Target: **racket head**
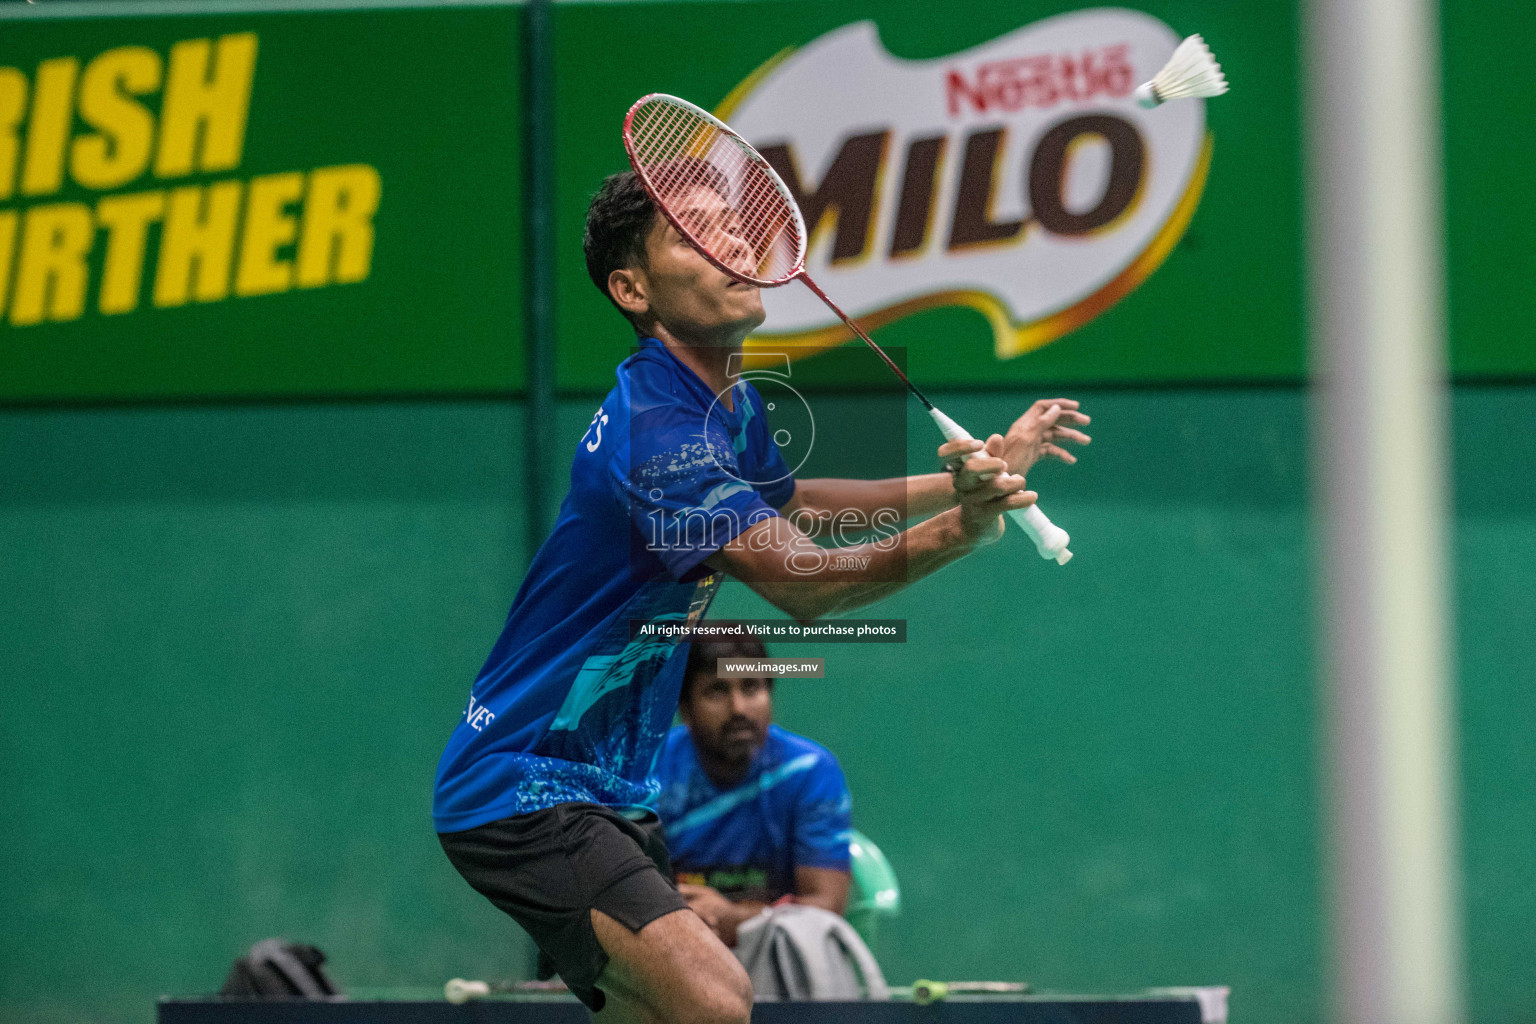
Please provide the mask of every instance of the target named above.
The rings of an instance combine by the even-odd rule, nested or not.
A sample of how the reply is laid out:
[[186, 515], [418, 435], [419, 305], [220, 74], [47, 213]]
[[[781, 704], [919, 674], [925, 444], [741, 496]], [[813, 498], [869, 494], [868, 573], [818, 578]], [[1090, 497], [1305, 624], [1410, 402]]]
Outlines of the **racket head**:
[[696, 105], [669, 94], [655, 93], [642, 97], [627, 111], [622, 136], [631, 166], [651, 199], [670, 224], [715, 267], [738, 281], [762, 287], [778, 287], [803, 274], [806, 251], [806, 232], [802, 214], [790, 191], [771, 165], [728, 125]]

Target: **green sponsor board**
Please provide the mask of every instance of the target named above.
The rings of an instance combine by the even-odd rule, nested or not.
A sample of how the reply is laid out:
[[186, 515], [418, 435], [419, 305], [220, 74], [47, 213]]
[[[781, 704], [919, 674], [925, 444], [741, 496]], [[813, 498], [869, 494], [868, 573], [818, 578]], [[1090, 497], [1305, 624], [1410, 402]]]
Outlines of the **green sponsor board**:
[[[604, 175], [627, 167], [618, 133], [625, 109], [647, 91], [670, 91], [728, 115], [784, 171], [815, 223], [810, 270], [830, 293], [907, 354], [916, 380], [936, 387], [1299, 380], [1306, 371], [1298, 18], [1294, 6], [1088, 8], [1051, 3], [951, 5], [941, 19], [918, 0], [703, 2], [555, 5], [558, 387], [569, 392], [605, 391], [632, 339], [586, 278], [579, 242], [586, 202]], [[127, 3], [0, 9], [0, 401], [520, 391], [524, 384], [520, 6], [493, 3], [257, 10], [207, 3]], [[1523, 72], [1489, 90], [1476, 70], [1493, 32], [1536, 21], [1536, 13], [1502, 0], [1495, 6], [1444, 12], [1448, 279], [1452, 370], [1463, 379], [1536, 374], [1536, 346], [1528, 338], [1536, 254], [1516, 214], [1530, 177], [1521, 116], [1536, 78]], [[1234, 83], [1227, 97], [1139, 112], [1127, 92], [1180, 34], [1204, 34]], [[762, 342], [805, 349], [840, 341], [830, 317], [794, 282], [772, 294]], [[813, 357], [795, 370], [797, 382], [845, 384]]]
[[519, 9], [511, 6], [263, 12], [191, 3], [176, 5], [80, 5], [99, 17], [61, 16], [57, 7], [0, 20], [0, 399], [12, 401], [399, 392], [509, 391], [521, 387]]
[[[905, 347], [914, 379], [930, 385], [979, 386], [1081, 382], [1295, 380], [1304, 374], [1301, 148], [1296, 81], [1298, 25], [1292, 4], [1203, 7], [1197, 23], [1183, 4], [1091, 9], [1056, 3], [950, 5], [940, 18], [926, 1], [755, 2], [557, 5], [559, 385], [566, 390], [605, 389], [630, 342], [624, 327], [586, 278], [579, 247], [585, 204], [604, 174], [627, 168], [619, 130], [628, 105], [652, 90], [676, 94], [724, 115], [790, 179], [814, 232], [808, 268], [829, 294], [877, 329], [877, 340]], [[1129, 93], [1165, 59], [1182, 34], [1203, 33], [1234, 82], [1230, 96], [1141, 111]], [[762, 343], [833, 344], [845, 338], [797, 281], [771, 294]], [[644, 60], [602, 60], [616, 42]], [[819, 374], [811, 358], [796, 377], [812, 383]]]
[[1536, 126], [1529, 115], [1536, 98], [1536, 75], [1528, 63], [1500, 61], [1508, 39], [1530, 38], [1536, 31], [1536, 6], [1516, 0], [1484, 0], [1478, 3], [1441, 4], [1444, 72], [1443, 76], [1448, 316], [1452, 370], [1461, 379], [1530, 377], [1536, 374], [1536, 287], [1536, 237], [1526, 214], [1536, 194]]

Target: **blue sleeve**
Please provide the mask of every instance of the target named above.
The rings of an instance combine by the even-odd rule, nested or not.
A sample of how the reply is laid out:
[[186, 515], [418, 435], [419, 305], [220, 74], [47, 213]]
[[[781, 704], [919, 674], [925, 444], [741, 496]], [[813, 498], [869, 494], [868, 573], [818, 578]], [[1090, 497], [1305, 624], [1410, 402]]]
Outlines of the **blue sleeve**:
[[788, 503], [794, 494], [796, 482], [792, 472], [787, 465], [777, 443], [773, 440], [763, 400], [754, 387], [747, 383], [749, 398], [756, 409], [751, 426], [754, 432], [752, 439], [758, 464], [752, 479], [769, 482], [759, 485], [758, 490], [766, 504], [776, 509]]
[[794, 832], [794, 861], [796, 866], [850, 870], [849, 831], [851, 827], [851, 797], [840, 766], [831, 754], [824, 752], [802, 787], [796, 809]]
[[609, 464], [610, 480], [637, 533], [636, 542], [659, 558], [673, 578], [682, 580], [703, 561], [754, 523], [779, 515], [741, 476], [738, 457], [724, 431], [711, 426], [699, 416], [654, 409], [633, 419], [627, 444], [618, 446]]

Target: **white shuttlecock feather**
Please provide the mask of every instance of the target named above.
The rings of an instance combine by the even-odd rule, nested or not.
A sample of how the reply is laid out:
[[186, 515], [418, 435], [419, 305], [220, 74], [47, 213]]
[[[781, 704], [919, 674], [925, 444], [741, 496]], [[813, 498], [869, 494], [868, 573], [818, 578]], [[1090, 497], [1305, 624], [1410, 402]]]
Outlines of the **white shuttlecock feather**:
[[1200, 34], [1194, 34], [1183, 40], [1167, 63], [1153, 78], [1135, 89], [1134, 97], [1141, 106], [1151, 108], [1172, 99], [1213, 97], [1228, 92], [1228, 85], [1224, 74]]

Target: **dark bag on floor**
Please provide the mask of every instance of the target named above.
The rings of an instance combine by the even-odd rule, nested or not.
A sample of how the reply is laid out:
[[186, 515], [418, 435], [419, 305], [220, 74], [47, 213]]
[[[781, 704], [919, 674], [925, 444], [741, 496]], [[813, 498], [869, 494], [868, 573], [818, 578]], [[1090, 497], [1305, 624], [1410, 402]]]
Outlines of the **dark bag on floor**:
[[219, 993], [223, 997], [254, 999], [329, 999], [338, 995], [337, 989], [321, 968], [327, 958], [314, 946], [287, 942], [276, 937], [256, 943], [246, 955], [235, 961]]

